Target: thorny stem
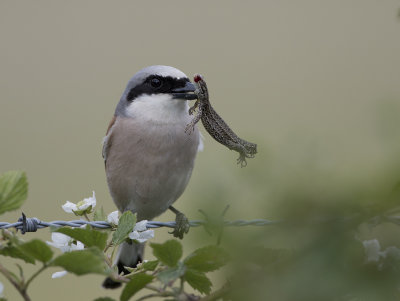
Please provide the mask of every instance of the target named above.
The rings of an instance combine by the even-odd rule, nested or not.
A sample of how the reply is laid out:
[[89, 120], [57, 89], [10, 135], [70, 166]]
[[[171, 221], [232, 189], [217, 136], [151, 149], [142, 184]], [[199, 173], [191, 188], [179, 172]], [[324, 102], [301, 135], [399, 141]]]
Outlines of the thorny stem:
[[31, 301], [31, 300], [26, 291], [26, 287], [24, 287], [23, 288], [22, 283], [18, 283], [12, 276], [6, 268], [0, 264], [0, 273], [3, 274], [6, 279], [10, 281], [10, 282], [16, 289], [18, 291], [25, 301]]

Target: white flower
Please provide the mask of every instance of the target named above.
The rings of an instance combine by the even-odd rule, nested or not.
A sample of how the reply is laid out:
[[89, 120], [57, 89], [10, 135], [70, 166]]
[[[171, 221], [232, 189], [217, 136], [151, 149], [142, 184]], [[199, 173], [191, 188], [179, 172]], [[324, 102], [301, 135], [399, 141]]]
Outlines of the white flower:
[[86, 198], [76, 204], [68, 201], [63, 205], [62, 204], [62, 208], [65, 212], [70, 213], [74, 213], [77, 215], [81, 215], [85, 213], [91, 213], [93, 208], [96, 206], [96, 200], [95, 193], [93, 190], [93, 196], [88, 198]]
[[73, 203], [69, 201], [67, 201], [63, 206], [62, 204], [62, 208], [65, 212], [69, 213], [73, 213], [73, 211], [77, 211], [78, 210], [76, 204]]
[[365, 250], [365, 253], [367, 258], [367, 262], [373, 262], [377, 264], [380, 271], [383, 267], [385, 263], [385, 259], [388, 258], [393, 258], [397, 260], [400, 258], [400, 249], [394, 246], [388, 247], [384, 250], [381, 250], [380, 242], [376, 239], [371, 239], [373, 240], [369, 240], [363, 241], [363, 245]]
[[134, 230], [141, 232], [147, 230], [147, 222], [149, 221], [145, 220], [144, 220], [137, 222], [135, 225]]
[[368, 240], [363, 241], [363, 245], [365, 249], [365, 252], [367, 259], [368, 262], [378, 262], [380, 257], [381, 255], [382, 257], [381, 247], [379, 241], [376, 239], [372, 239], [374, 240]]
[[114, 225], [118, 225], [119, 219], [118, 215], [118, 211], [114, 211], [110, 213], [107, 217], [107, 222]]
[[0, 296], [1, 296], [4, 290], [4, 287], [2, 283], [0, 281]]
[[149, 261], [147, 260], [143, 260], [142, 262], [138, 262], [136, 266], [136, 269], [141, 269], [143, 264]]
[[52, 279], [64, 277], [62, 276], [65, 276], [68, 272], [64, 270], [62, 271], [56, 272], [52, 274]]
[[133, 231], [129, 234], [129, 238], [133, 240], [137, 240], [139, 243], [143, 243], [145, 242], [149, 239], [154, 238], [154, 230], [147, 230], [147, 220], [143, 220], [135, 224]]
[[84, 249], [84, 246], [82, 242], [73, 240], [72, 238], [64, 234], [56, 232], [55, 232], [51, 234], [52, 242], [47, 241], [46, 243], [49, 245], [59, 249], [63, 252], [67, 252]]

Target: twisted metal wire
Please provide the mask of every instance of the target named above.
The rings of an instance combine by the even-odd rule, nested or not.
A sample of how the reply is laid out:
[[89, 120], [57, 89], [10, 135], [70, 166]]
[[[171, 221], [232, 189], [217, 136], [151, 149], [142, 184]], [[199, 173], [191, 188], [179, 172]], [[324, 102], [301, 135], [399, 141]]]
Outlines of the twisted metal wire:
[[[23, 213], [16, 223], [0, 222], [0, 229], [4, 229], [15, 228], [23, 234], [27, 232], [35, 232], [39, 229], [50, 227], [61, 227], [65, 226], [74, 227], [80, 227], [84, 225], [89, 225], [95, 228], [104, 229], [112, 228], [112, 225], [105, 221], [89, 221], [83, 220], [63, 221], [55, 220], [57, 221], [46, 222], [36, 218], [27, 218]], [[237, 227], [246, 226], [266, 226], [281, 223], [278, 221], [272, 221], [264, 219], [257, 219], [253, 220], [245, 220], [225, 221], [221, 222], [225, 226]], [[165, 227], [170, 228], [175, 228], [176, 224], [175, 221], [166, 222], [152, 221], [148, 221], [146, 225], [148, 229]], [[197, 227], [205, 225], [210, 222], [203, 220], [194, 220], [189, 222], [191, 227]]]

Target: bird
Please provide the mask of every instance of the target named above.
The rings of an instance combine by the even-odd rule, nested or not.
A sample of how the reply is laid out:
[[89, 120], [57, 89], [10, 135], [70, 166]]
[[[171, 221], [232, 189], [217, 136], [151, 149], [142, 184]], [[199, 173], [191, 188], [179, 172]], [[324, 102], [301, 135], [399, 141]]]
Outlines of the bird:
[[[197, 98], [195, 91], [196, 87], [182, 71], [170, 66], [155, 65], [141, 69], [130, 79], [116, 107], [114, 115], [109, 125], [103, 141], [102, 155], [104, 159], [107, 182], [110, 194], [118, 210], [122, 213], [128, 210], [137, 214], [137, 221], [144, 220], [152, 220], [170, 208], [177, 216], [177, 221], [184, 221], [174, 231], [175, 236], [182, 238], [184, 232], [188, 232], [188, 223], [184, 215], [176, 209], [172, 205], [183, 193], [190, 179], [197, 153], [203, 146], [201, 135], [197, 127], [190, 135], [184, 131], [191, 118], [189, 111], [189, 101]], [[128, 273], [124, 267], [135, 267], [138, 263], [143, 261], [144, 244], [124, 242], [120, 247], [116, 261], [119, 273]], [[108, 277], [103, 283], [104, 288], [115, 288], [121, 285], [117, 282]]]

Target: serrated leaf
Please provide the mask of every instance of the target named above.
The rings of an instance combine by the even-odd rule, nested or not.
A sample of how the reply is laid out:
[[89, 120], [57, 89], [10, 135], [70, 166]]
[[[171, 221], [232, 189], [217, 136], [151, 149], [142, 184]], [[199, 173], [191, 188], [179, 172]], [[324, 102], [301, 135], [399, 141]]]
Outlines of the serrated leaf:
[[99, 297], [101, 298], [97, 298], [93, 301], [115, 301], [115, 299], [108, 297]]
[[129, 233], [132, 232], [134, 227], [136, 223], [136, 215], [135, 215], [130, 211], [125, 211], [121, 216], [119, 220], [118, 226], [116, 230], [113, 235], [112, 241], [114, 245], [118, 245], [125, 241], [128, 237]]
[[25, 173], [20, 171], [10, 171], [5, 173], [0, 176], [0, 214], [9, 211], [15, 210], [19, 208], [27, 198], [28, 186], [27, 178]]
[[94, 218], [94, 221], [106, 221], [107, 218], [105, 213], [103, 207], [102, 207], [98, 209], [94, 212], [93, 220]]
[[101, 250], [104, 250], [107, 242], [108, 234], [109, 233], [97, 230], [91, 229], [87, 227], [85, 228], [74, 228], [64, 227], [58, 229], [55, 231], [69, 236], [76, 240], [81, 241], [85, 246], [90, 247], [97, 247]]
[[208, 294], [210, 293], [212, 284], [205, 274], [196, 270], [191, 269], [187, 269], [185, 273], [185, 274], [184, 278], [189, 285], [194, 289], [200, 292], [201, 293]]
[[145, 262], [142, 264], [142, 268], [146, 271], [153, 271], [157, 268], [159, 261], [157, 260], [152, 260], [154, 261], [149, 261]]
[[186, 268], [181, 262], [178, 266], [169, 268], [157, 274], [157, 278], [166, 285], [176, 280], [185, 274]]
[[0, 254], [4, 256], [8, 256], [14, 258], [21, 259], [27, 263], [34, 264], [35, 264], [35, 259], [32, 257], [22, 252], [21, 250], [14, 246], [5, 246], [7, 247], [0, 248]]
[[173, 267], [175, 267], [182, 256], [183, 250], [182, 252], [182, 247], [181, 243], [176, 240], [169, 240], [162, 244], [152, 243], [150, 245], [153, 249], [153, 253], [155, 257], [168, 266]]
[[96, 248], [90, 248], [92, 249], [81, 250], [65, 253], [59, 256], [53, 261], [52, 266], [59, 266], [70, 272], [71, 272], [77, 275], [82, 275], [91, 273], [100, 274], [106, 274], [105, 271], [106, 267], [104, 261], [103, 253]]
[[229, 259], [228, 253], [221, 248], [215, 245], [211, 245], [198, 249], [191, 254], [185, 258], [184, 262], [187, 267], [201, 272], [208, 272], [216, 270], [225, 265]]
[[36, 239], [29, 241], [18, 246], [18, 247], [21, 251], [27, 255], [32, 257], [44, 263], [45, 263], [51, 260], [53, 256], [53, 252], [49, 246], [44, 242], [40, 240]]
[[131, 279], [131, 281], [126, 284], [124, 288], [120, 297], [120, 301], [126, 301], [128, 300], [135, 294], [143, 288], [149, 283], [153, 280], [153, 276], [143, 273], [138, 273], [140, 274], [135, 274]]

